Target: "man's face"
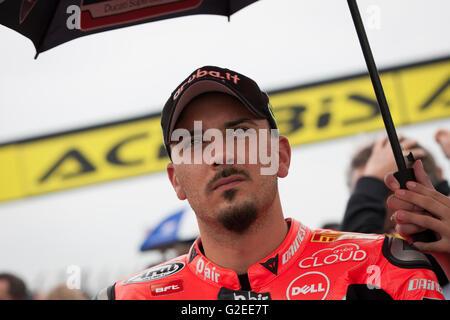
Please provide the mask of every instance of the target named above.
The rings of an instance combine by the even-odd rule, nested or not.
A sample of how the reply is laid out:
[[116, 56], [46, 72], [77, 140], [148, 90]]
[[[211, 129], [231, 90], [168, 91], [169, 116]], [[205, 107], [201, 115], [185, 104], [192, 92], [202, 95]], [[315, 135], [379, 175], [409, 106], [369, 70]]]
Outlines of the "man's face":
[[12, 300], [12, 298], [9, 293], [9, 282], [5, 280], [1, 279], [3, 280], [0, 280], [0, 300]]
[[[195, 151], [203, 151], [202, 163], [170, 163], [167, 168], [170, 179], [179, 198], [183, 200], [187, 198], [199, 220], [211, 226], [215, 225], [241, 234], [260, 217], [261, 212], [265, 212], [272, 204], [277, 193], [277, 176], [286, 175], [277, 171], [269, 176], [261, 174], [262, 165], [258, 155], [256, 163], [250, 161], [253, 152], [258, 152], [262, 147], [270, 154], [272, 143], [270, 129], [267, 120], [257, 118], [238, 100], [228, 95], [220, 93], [207, 93], [193, 100], [185, 109], [178, 120], [175, 129], [185, 129], [191, 132], [192, 140], [180, 142], [177, 146], [172, 145], [172, 160], [175, 152], [187, 152], [193, 155]], [[244, 143], [244, 149], [239, 149], [237, 142], [234, 148], [227, 148], [226, 138], [245, 139], [242, 133], [246, 130], [258, 133], [265, 132], [267, 142], [262, 146], [259, 142], [263, 140], [259, 134], [257, 138], [258, 144], [257, 151], [250, 146], [250, 139], [246, 139]], [[215, 129], [222, 133], [223, 141], [222, 147], [213, 149], [210, 153], [205, 151], [213, 142], [203, 141], [200, 132], [194, 132], [195, 125], [193, 121], [201, 121], [201, 128], [204, 132], [210, 129]], [[241, 133], [229, 134], [237, 129], [244, 129]], [[215, 136], [212, 141], [219, 137]]]

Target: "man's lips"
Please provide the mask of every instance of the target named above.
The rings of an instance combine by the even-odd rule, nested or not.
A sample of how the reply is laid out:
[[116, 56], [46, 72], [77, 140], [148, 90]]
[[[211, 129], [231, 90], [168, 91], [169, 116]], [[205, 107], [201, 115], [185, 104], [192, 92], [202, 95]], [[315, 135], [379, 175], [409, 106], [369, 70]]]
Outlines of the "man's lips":
[[240, 176], [230, 176], [230, 177], [219, 179], [212, 187], [212, 191], [224, 191], [226, 190], [234, 187], [246, 179]]

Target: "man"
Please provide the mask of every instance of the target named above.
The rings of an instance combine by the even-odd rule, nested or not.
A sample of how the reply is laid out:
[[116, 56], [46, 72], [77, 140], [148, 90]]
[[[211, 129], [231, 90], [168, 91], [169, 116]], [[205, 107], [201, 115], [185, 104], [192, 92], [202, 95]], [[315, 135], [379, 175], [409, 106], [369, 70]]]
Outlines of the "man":
[[234, 71], [206, 65], [196, 70], [174, 91], [164, 107], [161, 120], [165, 145], [171, 160], [167, 167], [168, 176], [179, 200], [187, 199], [196, 214], [200, 235], [187, 254], [125, 278], [99, 293], [98, 298], [109, 299], [237, 299], [245, 300], [286, 299], [443, 299], [441, 289], [426, 257], [402, 240], [386, 238], [382, 236], [334, 232], [329, 230], [312, 230], [293, 219], [285, 219], [278, 190], [278, 178], [286, 178], [290, 165], [291, 149], [286, 137], [278, 136], [276, 123], [267, 96], [253, 80]]
[[28, 292], [25, 282], [20, 278], [12, 274], [8, 273], [0, 273], [0, 300], [29, 300], [32, 298]]

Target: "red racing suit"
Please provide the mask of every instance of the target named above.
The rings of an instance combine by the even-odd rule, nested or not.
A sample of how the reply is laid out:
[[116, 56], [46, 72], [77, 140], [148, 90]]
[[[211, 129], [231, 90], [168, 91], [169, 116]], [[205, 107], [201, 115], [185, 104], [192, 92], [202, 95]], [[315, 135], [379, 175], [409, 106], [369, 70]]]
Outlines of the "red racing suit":
[[347, 233], [321, 229], [313, 231], [294, 219], [285, 219], [290, 225], [288, 234], [280, 246], [269, 255], [249, 268], [247, 274], [238, 275], [232, 270], [221, 267], [208, 260], [202, 252], [201, 239], [197, 239], [190, 249], [189, 253], [130, 276], [99, 292], [96, 299], [123, 299], [204, 300], [214, 299], [249, 300], [282, 299], [298, 300], [305, 299], [311, 300], [372, 299], [399, 299], [404, 300], [443, 299], [442, 290], [426, 256], [403, 240], [396, 238], [372, 234]]

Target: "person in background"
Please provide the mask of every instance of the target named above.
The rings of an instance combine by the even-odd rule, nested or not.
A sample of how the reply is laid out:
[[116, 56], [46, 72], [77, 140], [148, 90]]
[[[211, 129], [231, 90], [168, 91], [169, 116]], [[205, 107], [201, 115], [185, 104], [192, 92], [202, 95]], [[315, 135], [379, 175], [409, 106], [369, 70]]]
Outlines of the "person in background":
[[435, 139], [436, 141], [440, 146], [445, 155], [449, 160], [450, 158], [450, 130], [443, 129], [439, 129], [435, 134]]
[[81, 290], [68, 288], [66, 284], [60, 284], [49, 291], [49, 292], [44, 298], [44, 300], [87, 300], [89, 299], [87, 295], [83, 292]]
[[28, 291], [25, 283], [22, 279], [15, 275], [8, 273], [0, 273], [0, 300], [31, 300], [31, 297]]
[[[397, 171], [397, 168], [390, 144], [386, 138], [379, 138], [374, 142], [360, 149], [354, 156], [351, 161], [347, 179], [351, 191], [351, 195], [347, 203], [346, 210], [341, 225], [341, 231], [368, 233], [376, 233], [380, 234], [393, 232], [394, 224], [390, 218], [393, 212], [386, 205], [386, 199], [391, 193], [384, 183], [384, 178], [388, 173]], [[447, 181], [443, 178], [442, 170], [437, 164], [431, 153], [421, 146], [415, 140], [399, 137], [400, 143], [405, 156], [411, 151], [416, 159], [421, 159], [425, 169], [432, 183], [438, 191], [445, 195], [450, 195], [450, 188]]]

